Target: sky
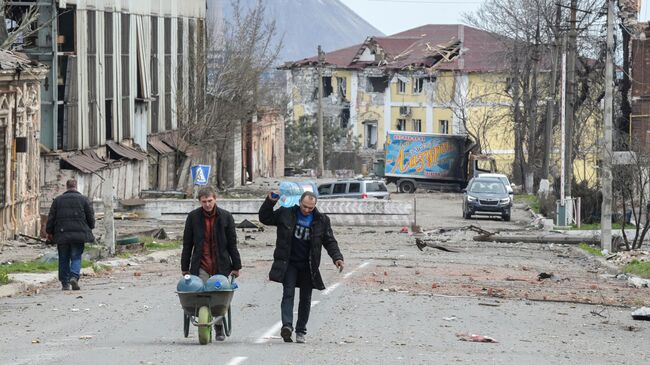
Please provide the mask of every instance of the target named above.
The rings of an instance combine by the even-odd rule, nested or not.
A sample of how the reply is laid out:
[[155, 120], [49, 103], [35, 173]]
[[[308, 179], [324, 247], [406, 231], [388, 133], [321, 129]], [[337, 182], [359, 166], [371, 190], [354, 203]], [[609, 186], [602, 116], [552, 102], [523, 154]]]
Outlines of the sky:
[[339, 0], [373, 26], [385, 34], [389, 35], [426, 24], [453, 24], [462, 23], [462, 13], [476, 11], [485, 0]]

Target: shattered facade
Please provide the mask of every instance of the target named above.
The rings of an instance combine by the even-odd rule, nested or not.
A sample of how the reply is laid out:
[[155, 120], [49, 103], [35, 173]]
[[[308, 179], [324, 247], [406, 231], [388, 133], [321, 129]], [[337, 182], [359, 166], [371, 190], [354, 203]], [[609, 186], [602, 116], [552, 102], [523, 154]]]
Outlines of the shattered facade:
[[1, 50], [0, 55], [0, 242], [9, 239], [20, 233], [37, 236], [40, 228], [39, 198], [40, 194], [39, 183], [39, 156], [40, 110], [40, 81], [45, 77], [47, 70], [44, 66], [33, 62], [23, 55]]
[[646, 151], [650, 153], [650, 53], [650, 49], [646, 49], [644, 45], [650, 45], [649, 41], [650, 35], [650, 23], [637, 23], [637, 33], [631, 37], [630, 44], [630, 77], [635, 81], [631, 83], [630, 96], [630, 102], [632, 110], [630, 116], [630, 132], [632, 137], [637, 139], [644, 146]]
[[[465, 108], [479, 119], [486, 106], [498, 108], [503, 115], [510, 106], [502, 100], [486, 100], [470, 105], [465, 100], [481, 93], [487, 85], [499, 85], [501, 91], [507, 87], [507, 77], [502, 73], [505, 63], [499, 42], [492, 34], [462, 25], [426, 25], [387, 37], [370, 37], [362, 44], [326, 53], [322, 62], [323, 101], [323, 120], [347, 129], [350, 140], [355, 140], [361, 148], [361, 158], [351, 166], [336, 166], [340, 168], [361, 169], [360, 162], [371, 160], [374, 154], [382, 151], [387, 130], [396, 130], [450, 134], [465, 134], [466, 126], [459, 118], [461, 108]], [[315, 119], [318, 111], [318, 56], [288, 63], [282, 67], [286, 70], [289, 101], [290, 119], [297, 121]], [[506, 141], [513, 139], [495, 135], [491, 150], [483, 151], [495, 155], [505, 170], [514, 157], [514, 147]], [[345, 150], [345, 142], [338, 150]]]
[[[195, 58], [204, 45], [206, 0], [169, 0], [155, 1], [133, 0], [114, 1], [106, 0], [61, 0], [52, 2], [32, 1], [10, 2], [15, 7], [37, 6], [39, 13], [39, 32], [31, 39], [26, 39], [22, 48], [35, 59], [50, 67], [50, 72], [42, 83], [42, 115], [41, 142], [43, 149], [40, 183], [43, 188], [44, 205], [61, 191], [66, 178], [78, 178], [80, 190], [92, 198], [100, 197], [102, 180], [112, 181], [117, 199], [136, 197], [144, 189], [176, 189], [182, 182], [178, 180], [179, 160], [185, 153], [169, 140], [177, 140], [176, 131], [179, 126], [177, 111], [190, 100], [200, 97], [197, 93], [203, 81], [197, 80]], [[11, 15], [17, 20], [22, 12], [15, 12]]]

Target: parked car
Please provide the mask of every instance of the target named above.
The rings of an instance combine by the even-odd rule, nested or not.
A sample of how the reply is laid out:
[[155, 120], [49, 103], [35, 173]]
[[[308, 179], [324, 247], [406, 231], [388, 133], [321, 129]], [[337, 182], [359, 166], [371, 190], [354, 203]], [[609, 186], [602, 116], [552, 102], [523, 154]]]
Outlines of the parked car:
[[349, 198], [354, 199], [364, 199], [369, 198], [386, 199], [390, 199], [390, 194], [384, 182], [380, 180], [373, 180], [352, 179], [348, 180], [339, 180], [334, 182], [319, 184], [318, 189], [319, 199]]
[[507, 190], [508, 194], [513, 194], [513, 188], [507, 176], [503, 174], [489, 173], [482, 173], [478, 175], [478, 177], [495, 178], [499, 179], [503, 183]]
[[510, 221], [511, 215], [512, 200], [506, 189], [506, 187], [500, 179], [491, 177], [479, 177], [471, 179], [464, 191], [463, 198], [463, 218], [470, 219], [472, 215], [478, 214], [493, 215], [500, 215], [504, 221]]

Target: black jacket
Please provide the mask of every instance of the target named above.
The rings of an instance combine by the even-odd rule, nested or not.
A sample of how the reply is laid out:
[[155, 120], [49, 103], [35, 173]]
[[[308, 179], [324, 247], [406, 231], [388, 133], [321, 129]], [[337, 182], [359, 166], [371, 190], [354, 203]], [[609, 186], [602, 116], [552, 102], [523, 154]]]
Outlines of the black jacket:
[[[269, 280], [277, 282], [283, 282], [291, 254], [292, 235], [294, 227], [296, 223], [296, 213], [300, 208], [297, 206], [290, 208], [281, 207], [274, 211], [273, 209], [275, 202], [267, 197], [259, 211], [259, 219], [263, 224], [277, 226], [277, 232], [276, 247], [274, 251], [274, 260], [269, 275]], [[325, 287], [319, 269], [321, 257], [322, 247], [324, 247], [334, 263], [338, 260], [343, 260], [343, 256], [340, 251], [332, 230], [329, 218], [325, 215], [314, 209], [310, 236], [311, 246], [309, 262], [313, 287], [323, 291]]]
[[93, 242], [95, 239], [91, 231], [95, 226], [95, 222], [94, 211], [88, 199], [76, 190], [69, 190], [53, 200], [49, 213], [46, 228], [46, 232], [53, 235], [53, 241], [57, 244], [65, 244]]
[[[216, 206], [216, 211], [217, 217], [214, 224], [213, 231], [213, 242], [217, 246], [213, 248], [217, 256], [218, 269], [217, 273], [225, 276], [229, 275], [232, 270], [237, 270], [241, 269], [241, 260], [237, 245], [236, 229], [232, 215], [227, 211]], [[185, 224], [183, 239], [183, 245], [181, 257], [181, 271], [185, 272], [188, 271], [193, 275], [199, 275], [200, 263], [203, 252], [204, 236], [204, 219], [201, 206], [188, 214]]]

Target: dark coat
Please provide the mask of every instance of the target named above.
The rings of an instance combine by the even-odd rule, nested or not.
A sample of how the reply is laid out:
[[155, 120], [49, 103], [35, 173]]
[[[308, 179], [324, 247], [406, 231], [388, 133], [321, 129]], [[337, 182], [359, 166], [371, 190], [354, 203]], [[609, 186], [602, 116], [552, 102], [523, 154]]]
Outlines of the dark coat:
[[[232, 270], [238, 270], [242, 268], [241, 260], [237, 245], [236, 229], [232, 215], [227, 211], [216, 206], [216, 212], [217, 216], [214, 222], [213, 233], [213, 252], [216, 252], [218, 266], [217, 273], [223, 275], [228, 276]], [[204, 233], [204, 218], [202, 212], [203, 208], [199, 207], [188, 214], [185, 224], [183, 239], [183, 245], [181, 257], [181, 271], [185, 272], [189, 271], [193, 275], [199, 275], [202, 253], [203, 255]]]
[[[273, 254], [274, 260], [269, 275], [269, 280], [282, 283], [288, 266], [291, 254], [292, 236], [296, 220], [296, 214], [300, 208], [297, 206], [290, 208], [281, 207], [274, 211], [273, 209], [275, 202], [267, 197], [259, 211], [259, 219], [262, 224], [277, 226], [277, 232], [276, 247]], [[309, 263], [311, 274], [311, 280], [314, 288], [324, 291], [325, 287], [319, 269], [321, 257], [322, 247], [324, 247], [334, 263], [338, 260], [343, 260], [343, 256], [340, 251], [332, 230], [329, 218], [314, 208], [313, 213], [314, 216], [311, 227], [310, 242], [311, 246], [309, 259]]]
[[69, 190], [53, 200], [49, 213], [46, 228], [47, 233], [53, 235], [53, 241], [57, 244], [76, 244], [96, 241], [91, 231], [95, 226], [94, 210], [88, 199], [76, 190]]

